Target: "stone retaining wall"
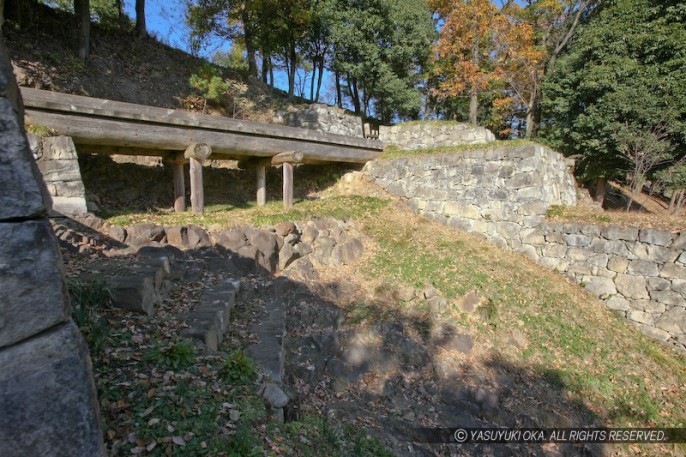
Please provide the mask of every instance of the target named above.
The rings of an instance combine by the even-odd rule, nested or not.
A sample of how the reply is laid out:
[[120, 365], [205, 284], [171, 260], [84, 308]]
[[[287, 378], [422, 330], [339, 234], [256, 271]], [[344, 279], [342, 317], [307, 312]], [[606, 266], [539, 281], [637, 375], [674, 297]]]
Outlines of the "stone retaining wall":
[[365, 170], [379, 185], [394, 194], [406, 198], [411, 207], [422, 214], [463, 230], [483, 233], [504, 244], [523, 228], [535, 227], [542, 222], [549, 205], [575, 205], [577, 200], [574, 179], [566, 169], [565, 160], [560, 154], [538, 145], [527, 145], [515, 148], [494, 148], [457, 154], [435, 155], [424, 155], [416, 157], [370, 162]]
[[66, 136], [50, 137], [39, 137], [29, 134], [29, 141], [37, 164], [52, 200], [52, 209], [54, 213], [65, 215], [84, 215], [87, 211], [85, 188], [81, 176], [76, 149], [72, 139]]
[[401, 149], [411, 150], [429, 148], [456, 146], [467, 144], [478, 144], [487, 143], [495, 140], [493, 133], [482, 127], [476, 127], [466, 124], [458, 123], [436, 122], [419, 122], [403, 123], [393, 126], [379, 126], [379, 140], [388, 145], [394, 145]]
[[276, 121], [292, 127], [306, 128], [328, 133], [359, 137], [363, 137], [363, 130], [361, 118], [338, 108], [322, 104], [314, 104], [306, 107], [292, 110], [286, 113], [280, 113]]
[[576, 205], [576, 191], [573, 178], [567, 170], [564, 158], [557, 153], [538, 145], [515, 148], [503, 148], [440, 156], [422, 156], [414, 158], [371, 162], [364, 170], [379, 185], [394, 194], [403, 197], [414, 210], [421, 214], [458, 229], [482, 235], [501, 247], [523, 253], [543, 265], [560, 271], [584, 286], [589, 292], [604, 300], [608, 307], [620, 312], [647, 334], [685, 349], [686, 343], [686, 233], [673, 233], [661, 230], [575, 224], [552, 223], [545, 220], [545, 214], [550, 205]]

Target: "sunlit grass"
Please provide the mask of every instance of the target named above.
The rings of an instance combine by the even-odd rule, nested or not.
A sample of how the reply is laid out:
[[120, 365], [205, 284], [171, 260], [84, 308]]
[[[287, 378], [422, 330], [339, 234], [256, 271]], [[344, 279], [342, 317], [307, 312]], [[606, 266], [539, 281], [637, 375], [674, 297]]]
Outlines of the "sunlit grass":
[[261, 226], [273, 225], [279, 222], [290, 221], [300, 221], [315, 217], [323, 217], [328, 216], [343, 220], [364, 218], [375, 214], [389, 202], [385, 200], [373, 197], [351, 196], [335, 196], [330, 198], [311, 200], [304, 200], [296, 201], [294, 206], [288, 211], [284, 210], [282, 202], [270, 202], [263, 206], [258, 206], [252, 202], [248, 203], [245, 207], [236, 207], [228, 204], [206, 206], [204, 214], [196, 214], [189, 211], [181, 213], [176, 213], [170, 210], [158, 210], [113, 216], [106, 219], [113, 224], [123, 226], [127, 226], [138, 223], [153, 223], [166, 226], [195, 224], [207, 227], [220, 228], [228, 228], [246, 224]]
[[473, 151], [482, 151], [493, 150], [505, 147], [518, 147], [536, 144], [528, 140], [516, 139], [517, 140], [495, 141], [485, 144], [469, 144], [457, 146], [451, 146], [410, 150], [401, 149], [395, 146], [387, 146], [381, 156], [380, 159], [390, 159], [405, 158], [428, 155], [457, 154]]
[[[520, 329], [526, 336], [529, 345], [524, 351], [507, 353], [513, 362], [540, 372], [553, 371], [573, 398], [578, 398], [608, 426], [622, 427], [637, 426], [684, 426], [686, 419], [686, 357], [666, 349], [658, 342], [642, 334], [625, 320], [616, 318], [613, 311], [558, 274], [538, 266], [524, 258], [429, 221], [419, 220], [411, 224], [407, 216], [392, 214], [387, 210], [378, 218], [365, 221], [366, 232], [378, 242], [379, 250], [366, 266], [369, 278], [388, 277], [392, 282], [421, 287], [429, 281], [447, 297], [452, 299], [472, 290], [488, 298], [497, 309], [497, 325], [485, 325], [473, 319], [466, 321], [474, 331], [497, 347], [503, 344], [502, 337], [512, 329]], [[447, 312], [464, 323], [464, 315], [453, 305]], [[398, 228], [392, 231], [386, 229], [390, 225]]]

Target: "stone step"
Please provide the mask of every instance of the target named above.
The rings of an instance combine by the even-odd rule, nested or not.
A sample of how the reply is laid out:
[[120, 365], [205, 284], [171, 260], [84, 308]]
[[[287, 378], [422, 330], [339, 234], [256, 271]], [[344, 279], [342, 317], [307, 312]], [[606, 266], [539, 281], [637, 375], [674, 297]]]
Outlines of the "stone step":
[[144, 313], [151, 317], [155, 311], [155, 305], [162, 299], [155, 287], [155, 273], [147, 275], [131, 276], [121, 276], [107, 279], [107, 284], [111, 294], [111, 300], [112, 306], [136, 312]]
[[155, 250], [148, 252], [143, 252], [135, 258], [112, 258], [89, 264], [89, 271], [80, 275], [79, 279], [83, 281], [90, 281], [98, 279], [104, 279], [110, 292], [112, 306], [152, 316], [155, 312], [155, 307], [167, 294], [171, 288], [172, 280], [178, 279], [182, 274], [182, 269], [173, 252]]
[[206, 290], [201, 297], [199, 306], [193, 311], [180, 316], [189, 327], [181, 331], [182, 336], [188, 337], [200, 342], [209, 350], [216, 351], [223, 340], [223, 336], [227, 332], [231, 312], [235, 304], [237, 295], [240, 289], [240, 281], [236, 279], [224, 279], [219, 284], [212, 286]]
[[256, 333], [260, 341], [247, 348], [247, 353], [255, 362], [262, 372], [270, 378], [272, 382], [279, 385], [283, 384], [285, 362], [284, 341], [286, 333], [286, 308], [283, 298], [287, 280], [283, 278], [278, 278], [271, 287], [270, 296], [265, 305], [266, 317], [261, 321], [253, 325], [250, 329], [251, 333]]

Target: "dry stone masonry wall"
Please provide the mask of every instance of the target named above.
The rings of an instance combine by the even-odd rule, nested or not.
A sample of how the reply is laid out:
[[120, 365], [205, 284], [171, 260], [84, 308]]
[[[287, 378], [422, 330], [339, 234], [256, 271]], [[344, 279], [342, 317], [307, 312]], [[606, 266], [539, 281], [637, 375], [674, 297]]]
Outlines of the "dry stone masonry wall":
[[576, 190], [574, 182], [561, 155], [537, 144], [515, 148], [502, 148], [439, 156], [429, 156], [373, 162], [367, 165], [366, 172], [379, 185], [394, 194], [403, 197], [414, 210], [421, 214], [458, 229], [482, 235], [501, 247], [523, 253], [543, 265], [560, 271], [584, 286], [589, 292], [604, 300], [609, 308], [619, 311], [647, 334], [686, 350], [686, 234], [652, 229], [549, 222], [544, 219], [550, 205], [576, 205]]
[[403, 123], [393, 126], [380, 126], [379, 131], [379, 139], [387, 145], [393, 145], [401, 149], [409, 150], [456, 146], [468, 144], [481, 144], [490, 142], [495, 140], [493, 133], [482, 127], [477, 127], [460, 123], [430, 122], [419, 122]]
[[306, 128], [328, 133], [359, 137], [363, 137], [363, 130], [361, 118], [348, 113], [338, 108], [322, 104], [314, 104], [305, 108], [295, 109], [286, 113], [280, 113], [276, 121], [292, 127]]
[[84, 215], [87, 211], [85, 186], [82, 181], [75, 145], [70, 137], [61, 136], [41, 138], [33, 135], [29, 135], [29, 143], [52, 200], [52, 208], [53, 212], [64, 215]]
[[547, 208], [551, 205], [576, 205], [576, 193], [574, 181], [566, 168], [564, 159], [557, 153], [538, 145], [528, 145], [517, 148], [494, 148], [457, 154], [435, 155], [372, 162], [367, 165], [366, 171], [379, 185], [394, 194], [404, 197], [412, 208], [424, 215], [463, 230], [485, 234], [500, 244], [515, 248], [514, 235], [523, 229], [538, 226], [544, 219]]

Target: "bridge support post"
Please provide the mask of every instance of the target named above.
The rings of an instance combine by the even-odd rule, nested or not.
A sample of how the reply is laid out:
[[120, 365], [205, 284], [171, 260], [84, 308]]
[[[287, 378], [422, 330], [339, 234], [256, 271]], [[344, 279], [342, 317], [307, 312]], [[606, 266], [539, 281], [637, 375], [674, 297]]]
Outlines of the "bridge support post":
[[283, 162], [283, 203], [285, 209], [290, 209], [293, 205], [293, 165], [288, 162]]
[[190, 173], [191, 201], [191, 208], [193, 213], [204, 213], [204, 194], [202, 172], [202, 161], [190, 157]]
[[211, 149], [207, 144], [201, 143], [194, 143], [187, 147], [183, 157], [189, 159], [190, 167], [191, 207], [193, 213], [204, 213], [204, 196], [202, 172], [202, 162], [211, 155]]
[[266, 203], [266, 165], [263, 163], [259, 163], [256, 168], [257, 172], [257, 194], [256, 198], [257, 202], [257, 206], [264, 206]]
[[174, 208], [175, 212], [186, 212], [185, 188], [184, 165], [183, 156], [177, 157], [172, 161], [174, 193]]
[[283, 164], [283, 201], [285, 209], [290, 209], [293, 205], [293, 163], [300, 163], [304, 160], [304, 155], [302, 152], [294, 151], [287, 151], [276, 155], [271, 158], [271, 164], [276, 165]]

